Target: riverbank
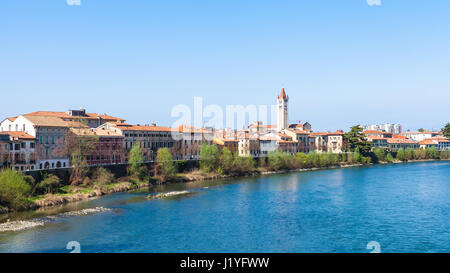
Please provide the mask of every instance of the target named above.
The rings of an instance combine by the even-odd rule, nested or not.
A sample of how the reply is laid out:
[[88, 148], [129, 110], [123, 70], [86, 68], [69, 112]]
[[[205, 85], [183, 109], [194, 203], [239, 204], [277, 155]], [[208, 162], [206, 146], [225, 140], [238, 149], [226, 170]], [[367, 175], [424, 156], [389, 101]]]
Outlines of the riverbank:
[[[29, 210], [36, 210], [42, 208], [48, 208], [81, 201], [110, 194], [142, 189], [151, 187], [155, 184], [148, 182], [137, 182], [133, 183], [127, 182], [119, 182], [96, 188], [76, 187], [71, 187], [68, 193], [53, 194], [49, 194], [33, 198]], [[330, 169], [348, 168], [374, 165], [381, 164], [396, 164], [420, 162], [447, 161], [449, 160], [424, 159], [418, 160], [400, 161], [396, 160], [392, 162], [383, 162], [363, 164], [344, 164], [336, 166], [320, 167], [295, 169], [272, 171], [261, 169], [257, 169], [253, 171], [242, 174], [228, 174], [206, 173], [199, 170], [195, 170], [190, 172], [177, 174], [175, 178], [164, 183], [182, 183], [202, 181], [227, 179], [243, 177], [248, 177], [272, 175], [287, 173], [315, 171]], [[14, 213], [15, 212], [5, 207], [0, 207], [0, 214]]]

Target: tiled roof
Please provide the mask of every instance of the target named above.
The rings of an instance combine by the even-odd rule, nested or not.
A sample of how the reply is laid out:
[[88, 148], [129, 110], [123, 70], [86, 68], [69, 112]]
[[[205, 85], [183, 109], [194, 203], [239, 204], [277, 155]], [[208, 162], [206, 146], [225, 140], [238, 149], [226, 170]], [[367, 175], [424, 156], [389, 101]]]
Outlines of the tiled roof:
[[107, 115], [101, 115], [94, 113], [87, 113], [83, 116], [72, 116], [68, 114], [65, 112], [43, 111], [37, 111], [30, 113], [24, 115], [29, 116], [41, 116], [56, 117], [64, 119], [81, 119], [96, 120], [100, 118], [105, 120], [116, 121], [124, 121], [124, 119], [119, 119], [121, 118], [114, 117]]
[[172, 129], [168, 127], [152, 126], [130, 125], [132, 126], [118, 126], [118, 129], [125, 131], [143, 131], [162, 132], [169, 132], [173, 131]]
[[417, 144], [417, 142], [412, 140], [407, 139], [393, 138], [387, 138], [387, 142], [391, 144]]
[[438, 145], [438, 142], [435, 140], [429, 139], [425, 139], [427, 140], [420, 141], [419, 144], [422, 145]]
[[109, 137], [122, 137], [122, 135], [112, 130], [101, 129], [81, 128], [71, 128], [70, 131], [74, 134], [80, 136], [90, 136]]
[[291, 128], [287, 128], [289, 129], [285, 129], [292, 132], [296, 134], [302, 134], [307, 135], [311, 133], [309, 132], [307, 132], [303, 130], [299, 129]]
[[4, 131], [6, 132], [1, 132], [0, 134], [7, 135], [9, 135], [11, 138], [18, 139], [34, 140], [36, 138], [24, 132], [20, 131]]
[[28, 116], [30, 115], [24, 115], [24, 117], [32, 123], [37, 126], [46, 127], [70, 127], [70, 124], [67, 122], [58, 117], [52, 116], [40, 116], [34, 115]]

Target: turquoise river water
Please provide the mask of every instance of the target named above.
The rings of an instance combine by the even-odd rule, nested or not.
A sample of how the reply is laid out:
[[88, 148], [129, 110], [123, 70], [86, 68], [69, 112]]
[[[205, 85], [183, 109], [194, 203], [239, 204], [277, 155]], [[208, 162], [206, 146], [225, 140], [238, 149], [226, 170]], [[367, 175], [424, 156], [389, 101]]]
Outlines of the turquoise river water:
[[[10, 221], [25, 220], [38, 221], [41, 225], [24, 230], [0, 232], [0, 252], [71, 252], [65, 248], [69, 241], [78, 241], [82, 252], [371, 252], [366, 247], [370, 241], [378, 241], [382, 252], [450, 252], [450, 161], [383, 165], [294, 173], [219, 181], [200, 182], [154, 187], [149, 192], [186, 191], [190, 193], [157, 200], [147, 200], [148, 191], [121, 193], [84, 201], [49, 210], [8, 215]], [[79, 215], [67, 214], [66, 211], [77, 211], [99, 207], [107, 209]], [[0, 222], [6, 222], [3, 215]]]

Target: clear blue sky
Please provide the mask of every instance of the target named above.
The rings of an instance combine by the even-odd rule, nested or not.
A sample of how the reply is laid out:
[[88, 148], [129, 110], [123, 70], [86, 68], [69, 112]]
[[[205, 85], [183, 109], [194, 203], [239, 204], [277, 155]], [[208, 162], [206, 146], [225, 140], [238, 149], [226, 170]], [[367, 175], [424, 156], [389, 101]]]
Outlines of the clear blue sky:
[[296, 0], [290, 1], [206, 0], [81, 0], [81, 6], [68, 6], [65, 0], [2, 0], [0, 4], [0, 118], [38, 110], [64, 111], [70, 108], [84, 107], [91, 112], [106, 113], [122, 117], [133, 123], [151, 123], [170, 125], [176, 120], [169, 116], [173, 106], [179, 104], [193, 105], [193, 96], [202, 96], [206, 104], [273, 104], [281, 88], [285, 88], [290, 97], [290, 120], [310, 121], [314, 130], [348, 129], [350, 125], [383, 122], [400, 123], [411, 129], [421, 128], [439, 129], [450, 119], [450, 0], [382, 0], [382, 6], [370, 6], [363, 0]]

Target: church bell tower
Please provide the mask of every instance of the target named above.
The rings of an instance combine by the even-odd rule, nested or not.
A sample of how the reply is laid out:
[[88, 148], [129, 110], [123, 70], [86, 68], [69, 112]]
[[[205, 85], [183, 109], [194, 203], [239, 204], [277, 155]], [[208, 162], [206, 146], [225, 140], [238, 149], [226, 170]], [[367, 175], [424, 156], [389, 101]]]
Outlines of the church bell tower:
[[279, 132], [287, 128], [288, 128], [288, 104], [289, 98], [286, 94], [284, 88], [282, 88], [280, 95], [279, 95], [277, 100], [278, 110], [278, 119], [277, 128]]

